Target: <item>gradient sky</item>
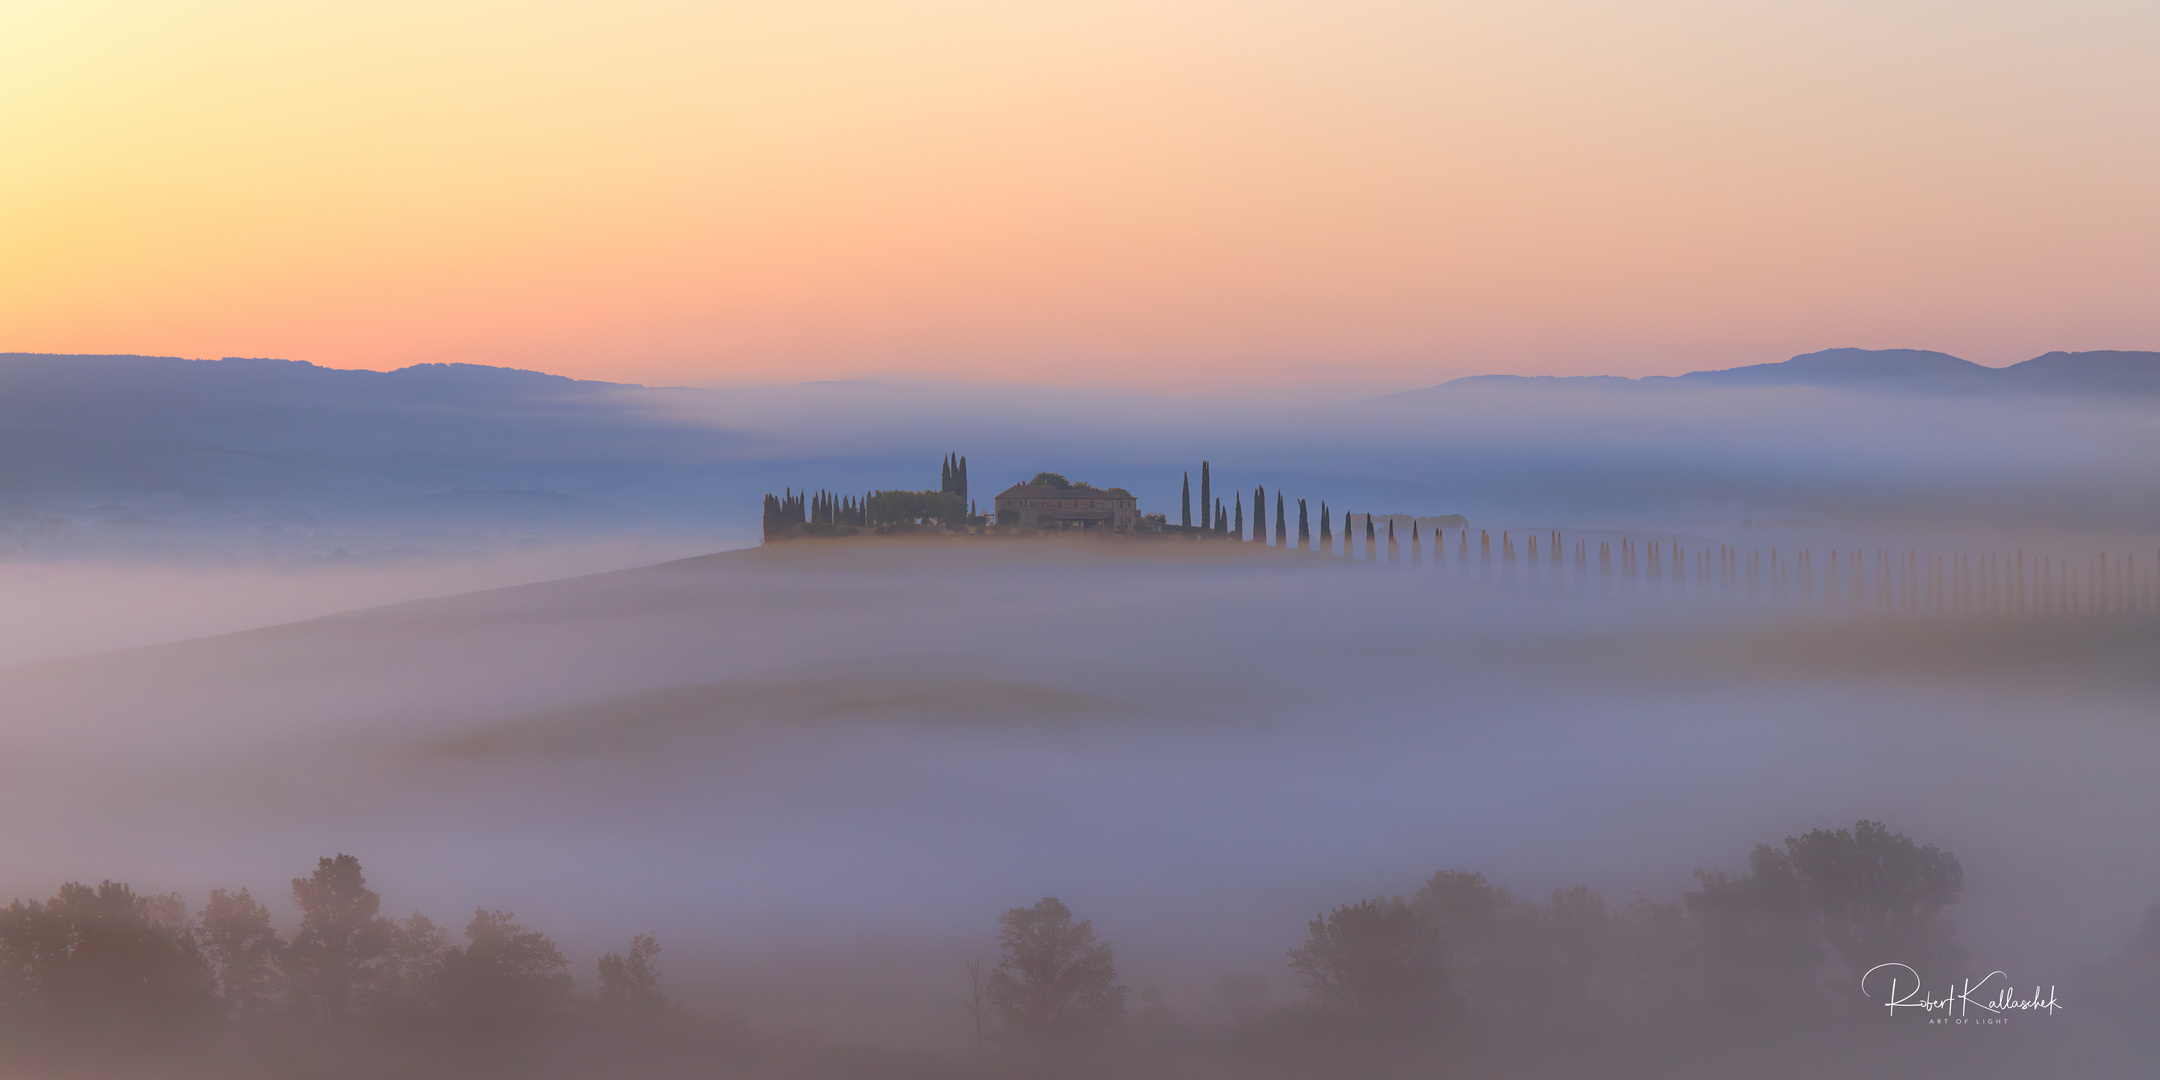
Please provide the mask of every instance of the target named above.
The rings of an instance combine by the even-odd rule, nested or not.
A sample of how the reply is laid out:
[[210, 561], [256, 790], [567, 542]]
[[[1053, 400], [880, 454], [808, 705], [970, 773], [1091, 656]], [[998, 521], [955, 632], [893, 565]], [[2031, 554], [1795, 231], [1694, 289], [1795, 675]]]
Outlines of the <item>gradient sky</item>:
[[280, 356], [354, 368], [460, 359], [639, 382], [705, 384], [909, 375], [1162, 388], [1329, 383], [1398, 388], [1479, 372], [1648, 374], [1758, 362], [1831, 345], [1934, 347], [1998, 365], [2057, 348], [2160, 348], [2160, 6], [2147, 1], [2009, 3], [1984, 0], [1485, 0], [1196, 0], [580, 3], [0, 0], [0, 350]]

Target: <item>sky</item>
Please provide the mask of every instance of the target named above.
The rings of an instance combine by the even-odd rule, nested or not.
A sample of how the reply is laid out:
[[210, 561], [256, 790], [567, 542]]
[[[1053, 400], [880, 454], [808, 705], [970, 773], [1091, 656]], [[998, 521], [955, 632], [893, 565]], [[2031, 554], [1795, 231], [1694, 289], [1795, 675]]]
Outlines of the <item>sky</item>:
[[1768, 361], [1828, 346], [1937, 348], [1997, 366], [2052, 350], [2160, 346], [2160, 67], [2160, 6], [2127, 0], [1725, 2], [1184, 0], [654, 3], [436, 0], [369, 4], [0, 0], [0, 351], [277, 356], [348, 368], [459, 360], [669, 386], [902, 377], [1173, 390], [1317, 385], [1401, 389], [1479, 373], [1644, 375]]

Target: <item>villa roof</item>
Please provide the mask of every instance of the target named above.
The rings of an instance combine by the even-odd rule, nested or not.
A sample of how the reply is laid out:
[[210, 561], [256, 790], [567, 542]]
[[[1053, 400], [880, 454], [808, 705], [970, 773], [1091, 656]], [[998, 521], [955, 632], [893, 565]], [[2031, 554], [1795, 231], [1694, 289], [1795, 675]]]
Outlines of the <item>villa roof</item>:
[[1024, 484], [1017, 484], [994, 497], [1000, 499], [1134, 499], [1133, 494], [1121, 488], [1098, 489], [1094, 488], [1060, 488], [1049, 485]]

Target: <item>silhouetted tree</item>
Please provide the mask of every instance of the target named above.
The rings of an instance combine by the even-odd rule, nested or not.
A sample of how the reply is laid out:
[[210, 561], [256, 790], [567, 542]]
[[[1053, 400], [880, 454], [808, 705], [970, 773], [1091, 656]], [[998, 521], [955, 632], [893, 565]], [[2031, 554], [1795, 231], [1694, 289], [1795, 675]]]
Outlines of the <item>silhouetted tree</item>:
[[1311, 550], [1311, 534], [1309, 523], [1307, 501], [1301, 497], [1298, 501], [1299, 512], [1298, 519], [1298, 545], [1301, 550]]
[[659, 987], [660, 972], [652, 964], [659, 950], [656, 937], [650, 934], [638, 934], [625, 954], [610, 953], [602, 956], [597, 964], [600, 1003], [607, 1007], [650, 1013], [665, 1011], [668, 1004]]
[[1276, 503], [1275, 528], [1275, 546], [1280, 547], [1287, 546], [1287, 531], [1286, 527], [1284, 495], [1278, 487]]
[[1256, 485], [1251, 541], [1265, 544], [1267, 536], [1266, 519], [1266, 501], [1264, 495], [1264, 485]]
[[334, 858], [321, 858], [313, 876], [292, 880], [292, 895], [302, 914], [301, 924], [286, 952], [291, 991], [301, 1004], [321, 1017], [336, 1019], [351, 1016], [355, 988], [364, 984], [391, 947], [393, 924], [380, 916], [380, 897], [368, 888], [358, 859], [341, 853]]
[[1200, 503], [1203, 514], [1208, 516], [1204, 527], [1214, 528], [1221, 516], [1219, 503], [1212, 497], [1210, 463], [1203, 460], [1200, 496]]
[[95, 887], [73, 882], [63, 884], [51, 900], [25, 903], [19, 899], [0, 913], [0, 994], [7, 1011], [35, 1024], [84, 1025], [124, 1024], [137, 1029], [178, 1025], [214, 1014], [212, 969], [199, 950], [188, 927], [152, 898], [138, 895], [129, 886], [107, 880]]
[[436, 978], [435, 996], [451, 1023], [471, 1029], [499, 1029], [531, 1026], [552, 1019], [569, 1006], [573, 986], [566, 961], [550, 938], [519, 925], [509, 912], [478, 910], [464, 932], [468, 944], [448, 949]]
[[1244, 514], [1242, 506], [1242, 492], [1234, 493], [1235, 513], [1233, 524], [1233, 534], [1239, 539], [1244, 539], [1245, 528], [1244, 521]]
[[1008, 1035], [1022, 1041], [1086, 1040], [1100, 1037], [1125, 1016], [1126, 987], [1117, 984], [1112, 946], [1096, 941], [1091, 921], [1074, 922], [1069, 908], [1055, 898], [1045, 898], [1033, 906], [1009, 909], [999, 918], [1002, 956], [984, 994], [998, 1012]]
[[1815, 904], [1826, 943], [1843, 959], [1854, 979], [1879, 962], [1902, 962], [1939, 972], [1963, 959], [1952, 926], [1943, 916], [1944, 909], [1958, 901], [1963, 883], [1960, 861], [1952, 854], [1889, 831], [1882, 822], [1861, 820], [1850, 831], [1817, 829], [1785, 841], [1787, 858]]
[[389, 924], [388, 945], [381, 960], [373, 966], [371, 980], [361, 995], [360, 1010], [375, 1023], [410, 1027], [430, 1021], [437, 1016], [434, 999], [437, 984], [450, 951], [447, 930], [416, 911], [403, 921]]
[[279, 965], [285, 944], [272, 927], [268, 909], [254, 899], [246, 888], [235, 893], [214, 889], [199, 916], [198, 940], [214, 970], [220, 1006], [227, 1016], [249, 1016], [260, 1012], [276, 1000], [281, 973]]
[[1320, 541], [1321, 549], [1329, 554], [1333, 554], [1333, 538], [1330, 523], [1330, 510], [1323, 499], [1320, 520]]
[[1683, 899], [1703, 959], [1706, 1001], [1718, 1011], [1774, 1013], [1821, 1003], [1812, 978], [1824, 952], [1807, 888], [1784, 853], [1767, 845], [1757, 845], [1749, 855], [1749, 874], [1731, 880], [1722, 872], [1696, 871], [1699, 890], [1685, 893]]
[[1441, 1008], [1449, 996], [1446, 950], [1440, 935], [1402, 897], [1369, 899], [1312, 919], [1306, 944], [1289, 952], [1290, 964], [1318, 1002], [1364, 1016], [1395, 1021], [1429, 1016]]
[[1188, 528], [1192, 526], [1191, 501], [1191, 489], [1189, 471], [1184, 476], [1181, 489], [1181, 525]]

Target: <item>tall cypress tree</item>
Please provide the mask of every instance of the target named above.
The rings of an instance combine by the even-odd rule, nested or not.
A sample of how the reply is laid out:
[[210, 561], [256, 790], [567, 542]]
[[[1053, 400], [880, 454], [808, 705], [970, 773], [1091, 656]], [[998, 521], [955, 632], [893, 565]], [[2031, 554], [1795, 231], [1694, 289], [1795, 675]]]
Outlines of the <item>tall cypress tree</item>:
[[1184, 475], [1181, 491], [1181, 525], [1189, 529], [1192, 524], [1192, 503], [1189, 470]]
[[1285, 509], [1283, 492], [1278, 488], [1276, 504], [1275, 546], [1282, 547], [1287, 546], [1287, 534], [1285, 522]]
[[1242, 505], [1242, 492], [1237, 492], [1234, 496], [1236, 506], [1234, 524], [1234, 533], [1239, 539], [1243, 539], [1244, 531], [1244, 513]]
[[1331, 517], [1328, 505], [1323, 499], [1321, 508], [1320, 523], [1320, 545], [1323, 552], [1332, 555], [1334, 551], [1334, 545], [1331, 527]]
[[1387, 535], [1387, 560], [1389, 564], [1394, 565], [1399, 564], [1400, 560], [1399, 547], [1395, 531], [1395, 523], [1391, 515]]
[[969, 500], [969, 487], [967, 458], [961, 455], [958, 459], [957, 467], [958, 485], [958, 493], [962, 500]]
[[1365, 516], [1364, 554], [1367, 562], [1375, 561], [1376, 531], [1372, 516], [1368, 512]]
[[1423, 562], [1423, 552], [1420, 539], [1420, 530], [1418, 521], [1413, 517], [1413, 531], [1410, 543], [1411, 562], [1413, 566], [1421, 566]]
[[1229, 521], [1228, 512], [1218, 498], [1215, 502], [1215, 519], [1214, 530], [1218, 535], [1227, 536], [1229, 529]]
[[1207, 516], [1206, 526], [1212, 528], [1219, 509], [1219, 503], [1214, 500], [1211, 491], [1210, 464], [1204, 460], [1202, 464], [1201, 495], [1200, 502], [1203, 515]]
[[1298, 529], [1298, 546], [1300, 550], [1310, 551], [1312, 546], [1307, 503], [1304, 498], [1299, 498], [1298, 503], [1299, 508]]
[[1214, 501], [1214, 486], [1207, 481], [1207, 462], [1201, 462], [1201, 516], [1208, 519], [1200, 524], [1209, 529], [1214, 529], [1214, 519], [1220, 504]]

